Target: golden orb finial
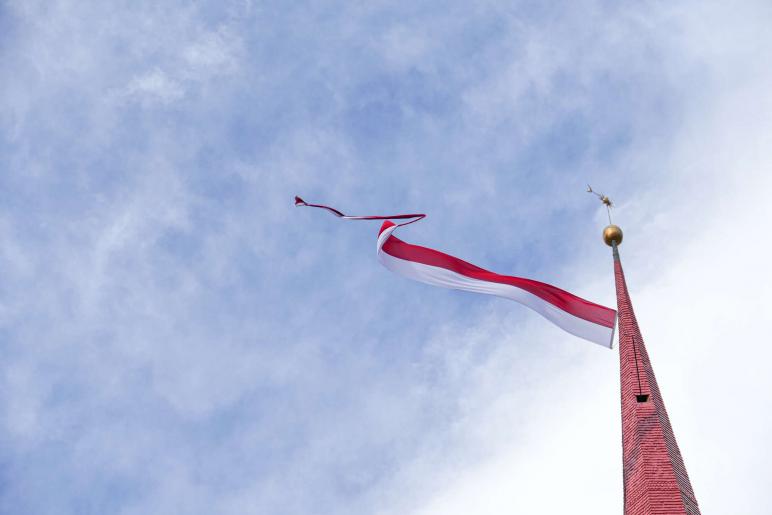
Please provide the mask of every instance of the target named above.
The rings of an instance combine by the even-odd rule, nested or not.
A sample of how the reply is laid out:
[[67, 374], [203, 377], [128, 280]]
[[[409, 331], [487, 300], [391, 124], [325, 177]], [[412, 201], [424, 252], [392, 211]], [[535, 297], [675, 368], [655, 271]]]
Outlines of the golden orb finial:
[[611, 224], [604, 228], [603, 233], [603, 239], [606, 244], [610, 246], [615, 242], [617, 246], [621, 244], [623, 237], [623, 233], [620, 227], [613, 224]]

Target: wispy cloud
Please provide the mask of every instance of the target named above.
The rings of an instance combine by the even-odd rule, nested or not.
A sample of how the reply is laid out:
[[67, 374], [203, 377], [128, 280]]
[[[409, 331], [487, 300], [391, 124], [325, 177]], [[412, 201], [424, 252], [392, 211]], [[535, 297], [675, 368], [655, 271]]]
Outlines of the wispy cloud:
[[769, 8], [759, 2], [733, 6], [641, 4], [623, 9], [592, 0], [555, 5], [442, 3], [421, 5], [140, 2], [127, 6], [65, 2], [8, 4], [1, 17], [3, 81], [0, 85], [0, 249], [1, 447], [0, 511], [12, 513], [333, 513], [372, 514], [617, 512], [621, 502], [617, 355], [564, 335], [515, 305], [401, 281], [374, 262], [374, 228], [292, 208], [295, 193], [355, 212], [426, 211], [429, 218], [404, 230], [403, 238], [450, 252], [495, 270], [551, 281], [594, 300], [614, 304], [610, 257], [598, 237], [606, 215], [582, 191], [586, 181], [614, 196], [626, 238], [622, 250], [631, 292], [703, 511], [762, 514], [769, 411], [764, 298], [772, 289], [761, 228], [769, 213], [770, 80]]
[[165, 73], [158, 69], [154, 70], [132, 79], [125, 89], [123, 94], [128, 97], [133, 97], [157, 99], [164, 103], [168, 103], [178, 100], [184, 96], [184, 90], [181, 85], [168, 77]]

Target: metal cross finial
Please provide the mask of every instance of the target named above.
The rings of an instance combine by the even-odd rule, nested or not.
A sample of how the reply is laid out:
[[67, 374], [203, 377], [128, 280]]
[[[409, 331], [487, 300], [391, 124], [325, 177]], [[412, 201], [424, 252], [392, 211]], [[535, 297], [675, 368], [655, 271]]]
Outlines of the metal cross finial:
[[596, 195], [602, 203], [606, 206], [609, 223], [610, 224], [612, 223], [611, 219], [610, 210], [614, 205], [612, 201], [605, 195], [594, 191], [588, 183], [587, 188], [587, 192]]

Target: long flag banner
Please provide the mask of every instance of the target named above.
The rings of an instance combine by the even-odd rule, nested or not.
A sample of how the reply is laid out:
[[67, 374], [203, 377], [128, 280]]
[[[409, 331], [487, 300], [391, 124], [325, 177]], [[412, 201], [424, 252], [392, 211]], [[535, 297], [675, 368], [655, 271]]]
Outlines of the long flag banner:
[[[497, 296], [516, 301], [529, 307], [569, 333], [606, 347], [612, 347], [616, 316], [615, 310], [588, 301], [549, 284], [525, 278], [502, 275], [484, 269], [455, 257], [430, 248], [409, 244], [392, 235], [397, 228], [421, 220], [426, 214], [404, 214], [389, 216], [349, 216], [332, 207], [307, 203], [299, 197], [295, 197], [295, 205], [325, 209], [337, 217], [348, 220], [385, 220], [380, 229], [377, 241], [377, 255], [380, 262], [391, 271], [405, 277], [431, 285]], [[408, 220], [397, 224], [390, 220]]]

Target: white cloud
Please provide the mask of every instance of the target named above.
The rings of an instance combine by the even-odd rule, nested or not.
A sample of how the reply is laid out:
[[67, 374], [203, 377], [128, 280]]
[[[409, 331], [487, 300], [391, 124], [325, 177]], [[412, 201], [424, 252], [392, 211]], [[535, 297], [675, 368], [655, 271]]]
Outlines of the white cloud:
[[132, 79], [126, 87], [125, 95], [129, 97], [134, 97], [156, 99], [163, 103], [167, 104], [180, 99], [184, 96], [184, 90], [181, 84], [168, 77], [168, 75], [159, 69], [155, 69]]
[[196, 41], [187, 46], [183, 51], [184, 59], [192, 70], [206, 70], [212, 74], [216, 73], [221, 74], [235, 70], [238, 66], [240, 40], [227, 27], [222, 27], [218, 30], [206, 32]]

